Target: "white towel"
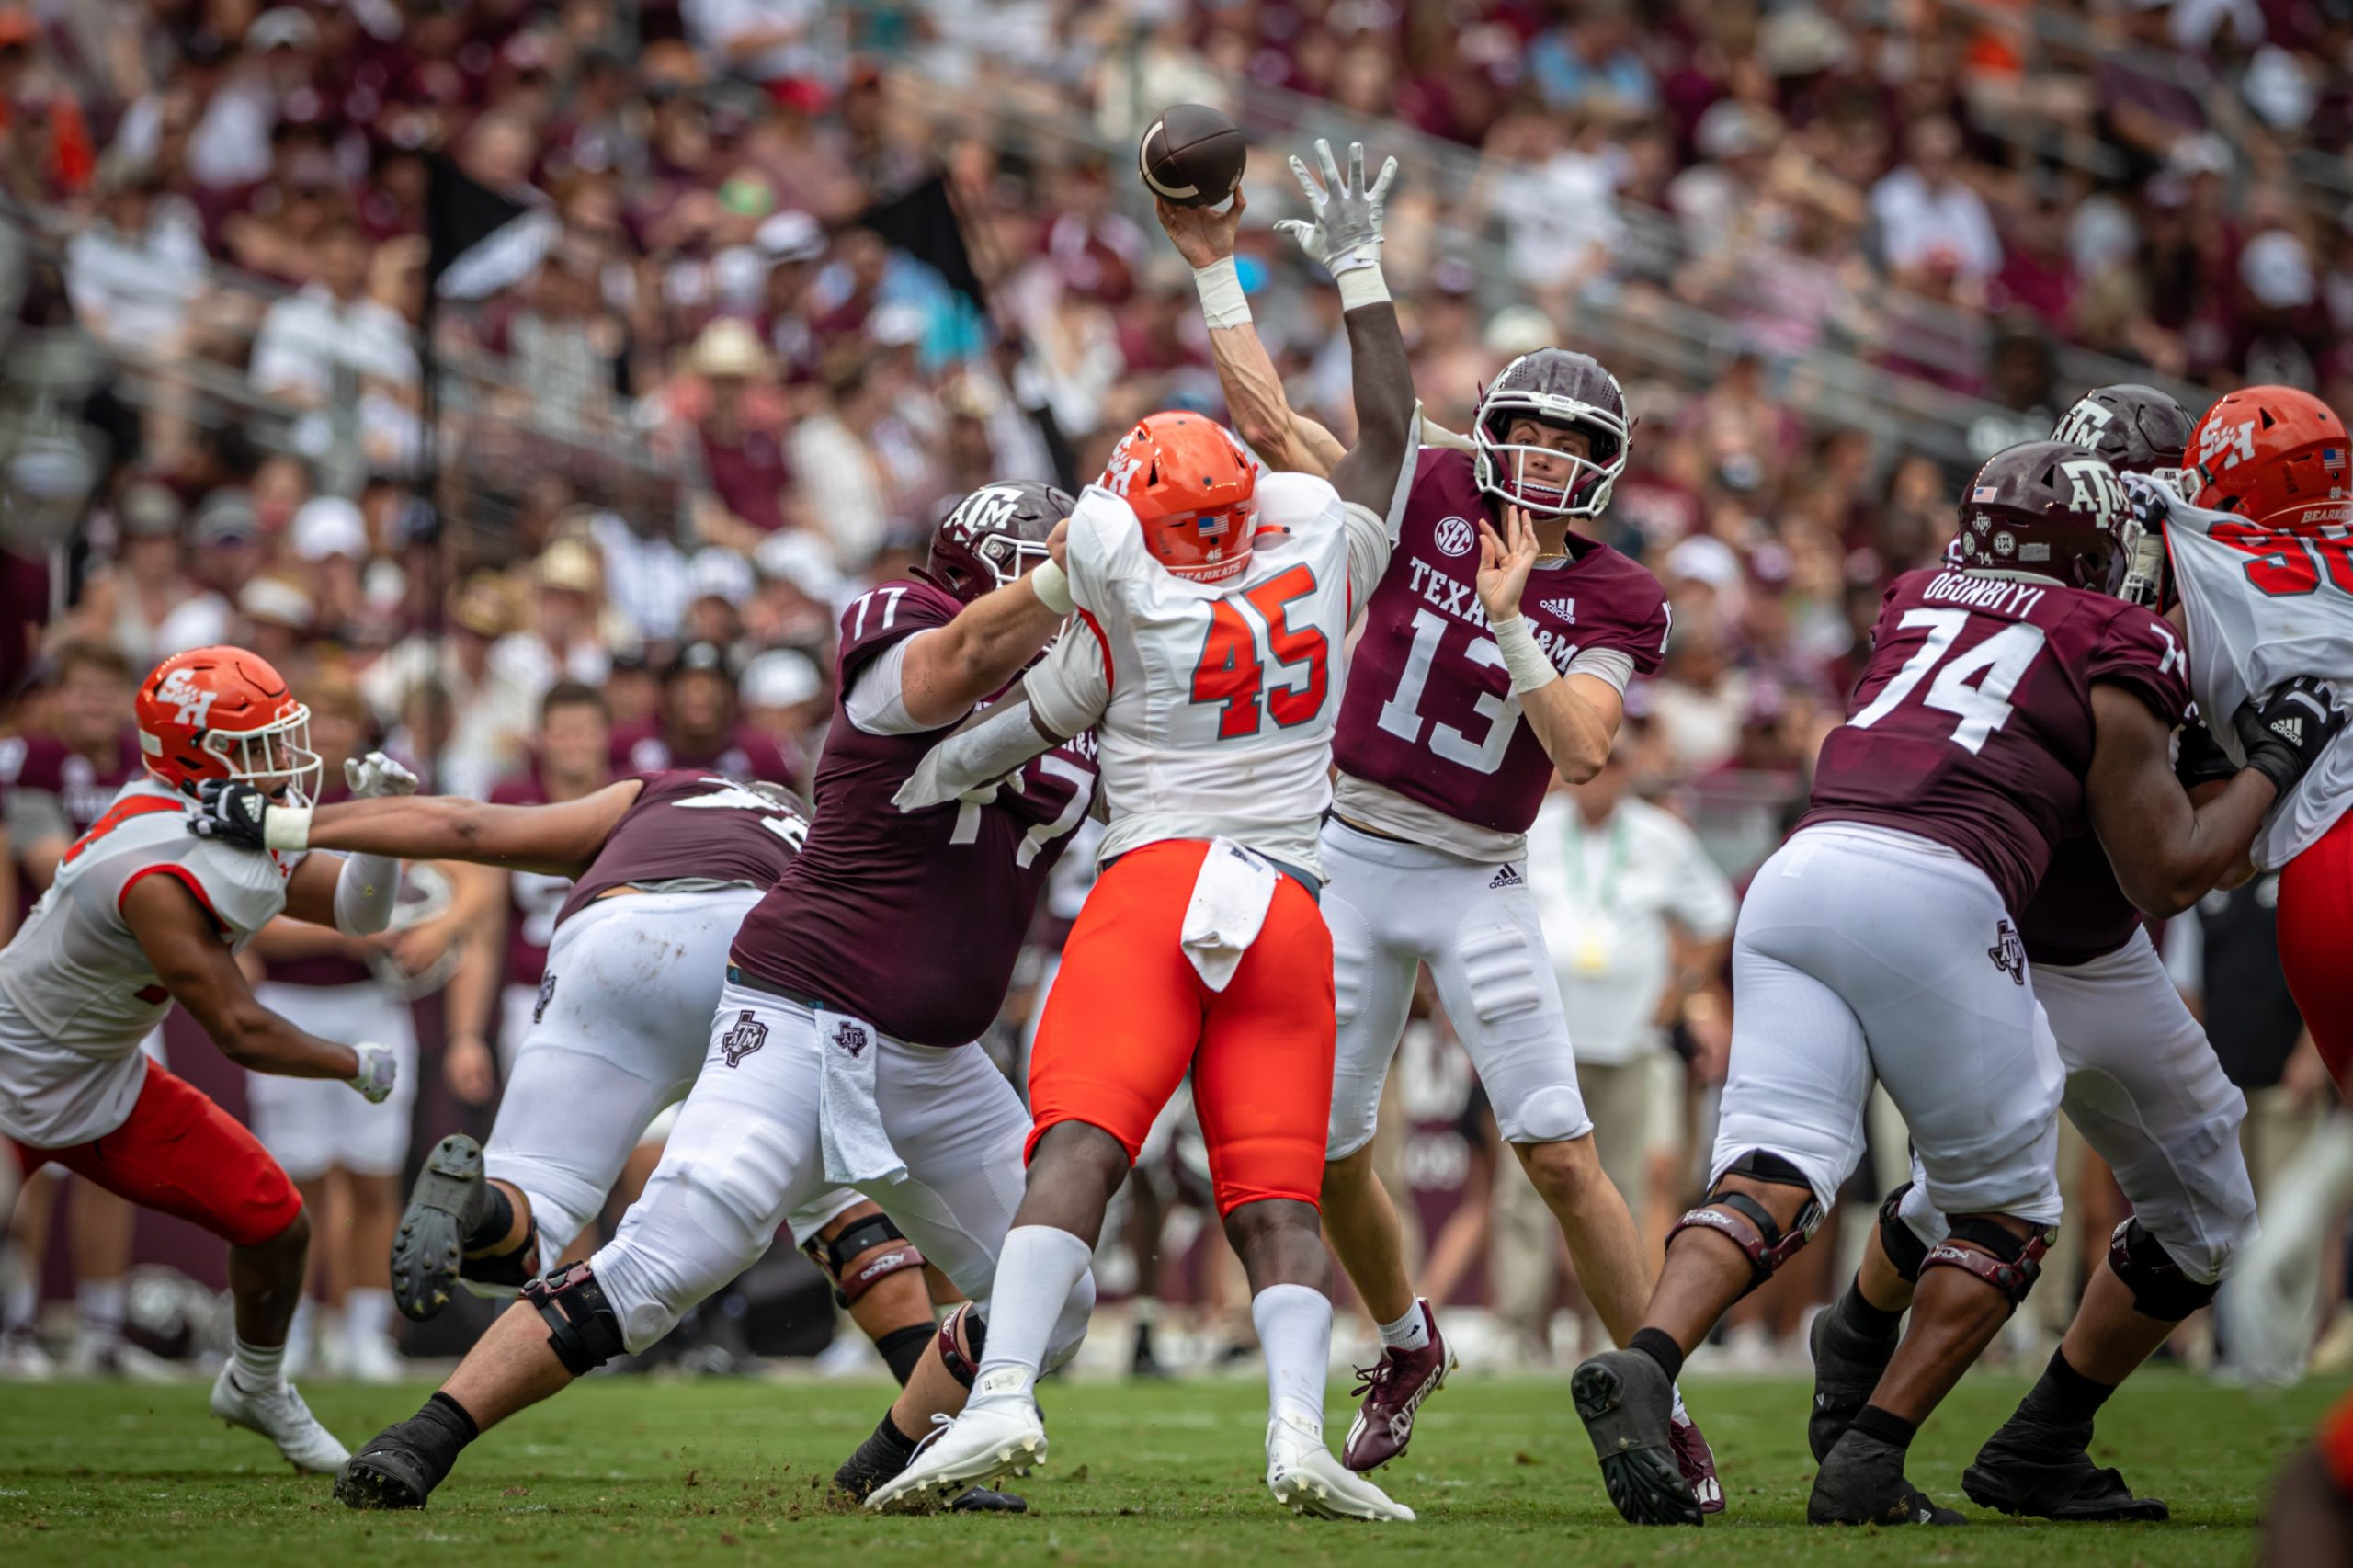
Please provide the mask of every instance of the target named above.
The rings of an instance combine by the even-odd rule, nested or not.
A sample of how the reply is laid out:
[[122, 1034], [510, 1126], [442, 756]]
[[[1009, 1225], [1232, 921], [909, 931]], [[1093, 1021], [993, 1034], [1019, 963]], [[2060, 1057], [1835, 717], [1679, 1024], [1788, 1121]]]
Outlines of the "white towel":
[[1231, 981], [1243, 956], [1258, 935], [1274, 894], [1279, 871], [1266, 858], [1224, 837], [1215, 838], [1198, 875], [1179, 936], [1185, 953], [1210, 989], [1222, 992]]
[[820, 1008], [813, 1011], [822, 1063], [820, 1092], [820, 1139], [827, 1182], [838, 1185], [892, 1183], [904, 1179], [908, 1171], [885, 1130], [876, 1098], [877, 1065], [882, 1037], [871, 1024], [854, 1017]]

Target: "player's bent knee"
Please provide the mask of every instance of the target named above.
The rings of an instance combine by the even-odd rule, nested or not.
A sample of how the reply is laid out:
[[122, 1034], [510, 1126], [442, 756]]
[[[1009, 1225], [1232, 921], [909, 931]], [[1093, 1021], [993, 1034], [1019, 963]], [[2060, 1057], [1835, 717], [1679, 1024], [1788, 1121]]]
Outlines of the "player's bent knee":
[[[1743, 1295], [1761, 1285], [1810, 1241], [1825, 1213], [1809, 1178], [1788, 1158], [1765, 1150], [1751, 1150], [1728, 1166], [1703, 1204], [1684, 1214], [1668, 1234], [1668, 1248], [1685, 1229], [1711, 1230], [1739, 1247], [1750, 1263], [1751, 1278]], [[1768, 1187], [1800, 1188], [1805, 1196], [1786, 1228], [1762, 1200], [1727, 1183], [1737, 1179]]]
[[2166, 1322], [2180, 1322], [2211, 1302], [2220, 1288], [2220, 1280], [2200, 1281], [2191, 1277], [2159, 1240], [2134, 1217], [2120, 1224], [2113, 1233], [2108, 1252], [2108, 1267], [2132, 1293], [2135, 1310], [2146, 1316]]
[[1908, 1181], [1889, 1193], [1879, 1210], [1877, 1223], [1883, 1254], [1893, 1269], [1904, 1279], [1916, 1285], [1930, 1246], [1905, 1221], [1903, 1211], [1907, 1196], [1914, 1190], [1914, 1184]]
[[1518, 1143], [1530, 1181], [1549, 1198], [1569, 1199], [1596, 1188], [1596, 1184], [1606, 1183], [1594, 1140], [1589, 1131], [1576, 1136]]
[[1572, 1085], [1554, 1085], [1526, 1093], [1510, 1113], [1504, 1132], [1508, 1141], [1521, 1145], [1548, 1145], [1588, 1140], [1593, 1125], [1579, 1090]]
[[622, 1324], [588, 1264], [584, 1261], [558, 1275], [531, 1280], [522, 1287], [522, 1299], [536, 1308], [550, 1328], [549, 1346], [567, 1370], [581, 1377], [625, 1350]]
[[[2005, 1215], [1964, 1215], [1953, 1217], [1948, 1239], [1927, 1251], [1921, 1266], [1923, 1274], [1932, 1267], [1954, 1267], [1972, 1275], [2005, 1297], [2013, 1308], [2024, 1301], [2040, 1275], [2040, 1266], [2056, 1233], [2032, 1226], [2033, 1222]], [[2019, 1224], [2031, 1227], [2024, 1233], [2014, 1228]]]

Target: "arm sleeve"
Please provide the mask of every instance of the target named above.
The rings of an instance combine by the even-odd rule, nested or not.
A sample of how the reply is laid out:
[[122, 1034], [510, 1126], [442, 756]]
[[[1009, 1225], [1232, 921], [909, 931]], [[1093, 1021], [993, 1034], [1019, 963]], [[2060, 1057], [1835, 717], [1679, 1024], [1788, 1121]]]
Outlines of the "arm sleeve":
[[394, 858], [354, 853], [345, 858], [335, 890], [334, 907], [336, 926], [345, 936], [360, 937], [377, 935], [388, 928], [401, 886], [401, 862]]
[[1634, 666], [1632, 655], [1619, 648], [1599, 647], [1580, 651], [1571, 661], [1564, 674], [1588, 676], [1604, 681], [1623, 696], [1631, 681]]
[[845, 711], [853, 725], [864, 733], [881, 735], [912, 735], [939, 727], [916, 722], [905, 708], [902, 680], [906, 651], [911, 644], [929, 631], [921, 631], [894, 642], [867, 662], [855, 676], [845, 699]]
[[1026, 691], [1020, 691], [994, 706], [976, 722], [953, 733], [927, 751], [912, 776], [893, 797], [893, 804], [904, 812], [942, 804], [987, 787], [1057, 745], [1060, 741], [1040, 732]]
[[32, 788], [21, 788], [8, 791], [5, 814], [6, 830], [20, 854], [28, 847], [50, 838], [74, 838], [71, 824], [60, 797], [51, 790]]

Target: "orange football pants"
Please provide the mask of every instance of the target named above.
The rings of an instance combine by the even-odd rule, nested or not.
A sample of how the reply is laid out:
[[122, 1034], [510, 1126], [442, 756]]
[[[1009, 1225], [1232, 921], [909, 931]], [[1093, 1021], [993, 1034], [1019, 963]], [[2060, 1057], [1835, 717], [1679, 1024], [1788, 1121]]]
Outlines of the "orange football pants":
[[2282, 970], [2297, 1006], [2327, 1068], [2347, 1097], [2353, 1099], [2353, 812], [2337, 821], [2322, 838], [2283, 868], [2278, 886], [2277, 935]]
[[1336, 1049], [1332, 943], [1315, 899], [1292, 877], [1280, 875], [1263, 926], [1223, 992], [1210, 990], [1178, 944], [1183, 920], [1210, 846], [1199, 840], [1169, 840], [1120, 856], [1097, 881], [1071, 933], [1034, 1043], [1030, 1071], [1031, 1153], [1046, 1129], [1062, 1121], [1082, 1121], [1115, 1136], [1133, 1161], [1154, 1121], [1190, 1068], [1220, 1215], [1249, 1202], [1274, 1199], [1319, 1202]]

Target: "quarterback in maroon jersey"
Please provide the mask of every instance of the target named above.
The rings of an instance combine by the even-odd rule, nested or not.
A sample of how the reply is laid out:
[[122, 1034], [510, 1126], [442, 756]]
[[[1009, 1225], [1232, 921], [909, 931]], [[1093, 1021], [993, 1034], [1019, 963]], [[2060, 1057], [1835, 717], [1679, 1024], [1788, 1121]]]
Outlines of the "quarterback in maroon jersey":
[[[833, 735], [817, 777], [815, 814], [799, 851], [735, 928], [699, 1070], [662, 1161], [617, 1236], [585, 1263], [527, 1285], [524, 1301], [501, 1319], [426, 1407], [361, 1449], [337, 1487], [350, 1506], [421, 1506], [478, 1432], [625, 1350], [642, 1350], [764, 1252], [777, 1226], [844, 1184], [876, 1196], [918, 1252], [983, 1307], [1019, 1184], [1028, 1118], [1013, 1090], [983, 1053], [963, 1048], [993, 1019], [1039, 890], [1095, 790], [1091, 734], [1040, 757], [995, 798], [903, 815], [891, 800], [942, 732], [1008, 684], [1062, 622], [1025, 577], [1072, 505], [1062, 493], [1026, 483], [976, 491], [941, 528], [926, 578], [883, 583], [843, 610]], [[931, 1340], [900, 1399], [837, 1478], [858, 1495], [898, 1473], [935, 1415], [961, 1407], [985, 1335], [984, 1312], [963, 1308]], [[617, 873], [640, 897], [594, 900], [584, 884], [551, 952], [551, 1012], [569, 1006], [567, 933], [588, 921], [628, 922], [606, 905], [652, 905], [645, 880], [678, 876], [675, 855]], [[672, 967], [673, 934], [660, 925], [597, 967], [642, 974]], [[1054, 1338], [1057, 1358], [1074, 1349], [1094, 1299], [1091, 1277], [1074, 1289]]]
[[[2256, 1228], [2256, 1202], [2237, 1132], [2246, 1107], [2171, 981], [2095, 833], [2060, 841], [2031, 899], [2016, 915], [2018, 932], [2067, 1079], [2061, 1108], [2112, 1170], [2133, 1211], [2110, 1238], [2107, 1269], [2095, 1271], [2065, 1337], [2034, 1388], [1962, 1476], [1963, 1490], [1979, 1504], [2010, 1513], [2074, 1520], [2166, 1518], [2163, 1501], [2133, 1495], [2115, 1469], [2096, 1466], [2088, 1452], [2095, 1414], [2109, 1393], [2189, 1314], [2209, 1302]], [[2128, 384], [2096, 389], [2068, 410], [2052, 436], [2089, 449], [2120, 473], [2178, 470], [2192, 422], [2185, 409], [2156, 389]], [[1808, 1433], [1819, 1460], [1869, 1399], [1895, 1343], [1839, 1312], [1822, 1312], [1812, 1328], [1817, 1382]], [[1862, 1270], [1861, 1298], [1897, 1311], [1908, 1305], [1926, 1254], [1951, 1227], [1916, 1176], [1887, 1199]], [[2201, 726], [2184, 728], [2177, 775], [2188, 784], [2227, 779], [2234, 770]], [[2154, 560], [2135, 562], [2132, 578], [2162, 587], [2162, 540]]]
[[[1413, 1296], [1393, 1207], [1372, 1172], [1370, 1141], [1385, 1076], [1403, 1033], [1418, 966], [1426, 963], [1494, 1105], [1501, 1130], [1560, 1223], [1589, 1300], [1620, 1342], [1633, 1330], [1651, 1279], [1632, 1217], [1596, 1155], [1555, 974], [1522, 869], [1526, 836], [1554, 770], [1574, 782], [1593, 776], [1611, 750], [1630, 678], [1660, 666], [1670, 622], [1662, 587], [1642, 565], [1570, 526], [1602, 514], [1629, 456], [1631, 421], [1617, 381], [1589, 356], [1552, 347], [1517, 358], [1484, 392], [1471, 440], [1421, 447], [1399, 475], [1389, 515], [1399, 539], [1387, 573], [1367, 602], [1335, 742], [1336, 796], [1322, 840], [1339, 1026], [1323, 1206], [1326, 1233], [1378, 1324], [1383, 1343], [1344, 1455], [1351, 1469], [1372, 1470], [1404, 1451], [1421, 1403], [1441, 1387], [1454, 1362], [1429, 1305]], [[1235, 215], [1162, 205], [1162, 223], [1198, 273], [1213, 352], [1237, 429], [1273, 467], [1328, 473], [1343, 450], [1327, 431], [1290, 411], [1231, 273]], [[1693, 1482], [1712, 1512], [1722, 1506], [1711, 1454], [1677, 1403], [1676, 1429]]]
[[[1959, 1523], [1904, 1477], [1911, 1437], [2029, 1290], [2063, 1207], [2053, 1163], [2063, 1067], [2040, 1013], [2018, 924], [2056, 845], [2090, 826], [2108, 851], [2124, 892], [2150, 914], [2177, 914], [2238, 861], [2279, 791], [2295, 780], [2344, 723], [2325, 688], [2300, 682], [2237, 718], [2251, 764], [2204, 806], [2194, 806], [2172, 771], [2172, 734], [2190, 706], [2182, 639], [2150, 611], [2112, 596], [2124, 573], [2122, 487], [2107, 462], [2073, 444], [2036, 441], [2000, 452], [1977, 474], [1961, 511], [1960, 566], [1911, 572], [1893, 583], [1846, 724], [1823, 744], [1807, 815], [1752, 881], [1734, 937], [1735, 1025], [1708, 1199], [1676, 1228], [1661, 1280], [1631, 1347], [1589, 1358], [1571, 1381], [1615, 1506], [1633, 1523], [1699, 1522], [1699, 1506], [1675, 1465], [1668, 1433], [1670, 1380], [1727, 1308], [1804, 1244], [1860, 1155], [1865, 1104], [1876, 1079], [1908, 1122], [1925, 1194], [1949, 1224], [1920, 1259], [1910, 1328], [1821, 1464], [1807, 1509], [1813, 1523]], [[1832, 1309], [1849, 1333], [1893, 1339], [1899, 1315], [1864, 1279]]]

